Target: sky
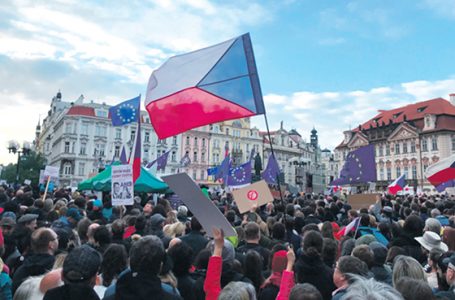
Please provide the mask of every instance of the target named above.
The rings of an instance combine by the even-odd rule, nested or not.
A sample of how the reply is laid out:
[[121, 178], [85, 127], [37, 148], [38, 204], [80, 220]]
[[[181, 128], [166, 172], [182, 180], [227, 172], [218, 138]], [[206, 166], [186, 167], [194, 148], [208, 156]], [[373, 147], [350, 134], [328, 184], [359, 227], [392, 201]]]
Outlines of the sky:
[[[349, 1], [313, 0], [250, 1], [168, 0], [94, 1], [72, 0], [2, 0], [0, 4], [0, 102], [2, 106], [0, 121], [0, 165], [14, 162], [18, 157], [8, 153], [7, 144], [9, 140], [32, 141], [37, 122], [46, 116], [52, 97], [61, 89], [64, 101], [75, 101], [82, 93], [86, 100], [115, 104], [140, 94], [144, 95], [150, 74], [171, 56], [202, 48], [250, 32], [271, 131], [278, 128], [283, 119], [285, 129], [297, 129], [308, 141], [312, 127], [317, 128], [321, 147], [332, 149], [342, 141], [342, 132], [355, 127], [374, 116], [378, 111], [438, 97], [449, 99], [449, 93], [455, 93], [455, 0], [353, 0]], [[253, 125], [265, 130], [264, 116], [253, 117]]]

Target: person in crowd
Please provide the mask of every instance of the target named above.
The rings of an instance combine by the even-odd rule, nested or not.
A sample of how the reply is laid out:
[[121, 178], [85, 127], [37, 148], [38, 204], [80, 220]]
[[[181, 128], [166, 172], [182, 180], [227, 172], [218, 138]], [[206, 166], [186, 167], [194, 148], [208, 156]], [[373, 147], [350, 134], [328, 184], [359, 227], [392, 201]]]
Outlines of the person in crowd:
[[354, 275], [354, 282], [348, 288], [346, 293], [343, 298], [343, 300], [355, 300], [359, 299], [378, 300], [404, 300], [400, 293], [389, 285], [376, 281], [373, 279], [367, 279], [360, 277], [356, 278]]
[[396, 283], [395, 287], [401, 294], [405, 300], [428, 300], [435, 299], [431, 288], [426, 282], [408, 277], [401, 277]]
[[403, 277], [408, 277], [426, 282], [427, 282], [426, 275], [421, 266], [419, 262], [410, 256], [400, 255], [395, 258], [394, 263], [393, 269], [392, 280], [393, 286], [395, 286], [398, 280]]
[[111, 244], [104, 252], [100, 270], [101, 280], [101, 284], [106, 287], [108, 287], [117, 281], [119, 274], [127, 268], [128, 259], [128, 255], [124, 246], [120, 244]]
[[270, 252], [269, 250], [259, 245], [259, 241], [261, 237], [260, 229], [258, 224], [254, 222], [248, 222], [245, 227], [245, 238], [246, 244], [238, 248], [236, 251], [244, 255], [250, 250], [253, 250], [260, 254], [262, 258], [263, 269], [265, 270], [267, 267], [269, 262]]
[[190, 272], [191, 265], [193, 260], [193, 251], [191, 247], [185, 243], [181, 242], [169, 247], [168, 254], [173, 262], [173, 268], [172, 270], [177, 279], [177, 287], [179, 291], [181, 296], [186, 300], [197, 300], [196, 295], [194, 292], [195, 284], [195, 280], [191, 277]]
[[347, 292], [349, 285], [353, 283], [354, 279], [353, 275], [356, 275], [366, 277], [368, 273], [368, 268], [365, 262], [354, 256], [342, 256], [337, 263], [333, 275], [333, 281], [337, 288], [332, 294], [332, 300], [339, 300], [343, 298]]
[[323, 299], [321, 294], [313, 285], [306, 283], [302, 284], [298, 284], [294, 286], [290, 294], [289, 299], [290, 300], [321, 300]]
[[94, 249], [86, 245], [82, 245], [69, 253], [64, 262], [61, 274], [64, 285], [48, 290], [42, 300], [58, 300], [63, 299], [74, 300], [78, 299], [91, 300], [98, 300], [100, 299], [94, 289], [93, 289], [96, 283], [97, 274], [102, 261], [101, 255]]
[[208, 240], [204, 235], [202, 231], [202, 227], [197, 218], [193, 216], [191, 219], [190, 224], [190, 229], [191, 229], [189, 233], [181, 237], [180, 238], [181, 241], [185, 243], [192, 248], [194, 254], [198, 253], [205, 248], [208, 242]]

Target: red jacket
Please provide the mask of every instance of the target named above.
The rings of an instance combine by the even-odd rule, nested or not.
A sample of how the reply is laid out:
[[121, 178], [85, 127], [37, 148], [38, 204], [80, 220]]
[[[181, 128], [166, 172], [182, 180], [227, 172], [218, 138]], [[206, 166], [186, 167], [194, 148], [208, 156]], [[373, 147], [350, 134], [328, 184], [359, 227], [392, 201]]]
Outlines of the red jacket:
[[217, 300], [218, 297], [221, 291], [221, 284], [222, 262], [222, 257], [218, 256], [211, 256], [209, 260], [206, 276], [204, 283], [204, 289], [206, 296], [205, 300]]
[[276, 300], [288, 300], [289, 298], [290, 293], [294, 285], [294, 272], [290, 271], [284, 270], [282, 274], [280, 289], [278, 294]]

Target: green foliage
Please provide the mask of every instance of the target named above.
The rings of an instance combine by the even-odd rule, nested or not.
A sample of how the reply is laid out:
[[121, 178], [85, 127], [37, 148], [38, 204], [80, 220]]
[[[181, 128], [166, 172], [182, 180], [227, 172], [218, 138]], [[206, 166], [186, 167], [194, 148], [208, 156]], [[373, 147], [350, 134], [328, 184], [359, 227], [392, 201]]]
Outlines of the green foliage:
[[[39, 180], [39, 176], [40, 170], [45, 167], [45, 161], [44, 157], [40, 154], [32, 151], [29, 155], [25, 156], [21, 156], [21, 160], [19, 166], [19, 183], [23, 183], [25, 179], [29, 179], [32, 181], [32, 185], [37, 185]], [[9, 164], [3, 168], [0, 178], [5, 180], [9, 183], [15, 183], [16, 177], [17, 164]]]

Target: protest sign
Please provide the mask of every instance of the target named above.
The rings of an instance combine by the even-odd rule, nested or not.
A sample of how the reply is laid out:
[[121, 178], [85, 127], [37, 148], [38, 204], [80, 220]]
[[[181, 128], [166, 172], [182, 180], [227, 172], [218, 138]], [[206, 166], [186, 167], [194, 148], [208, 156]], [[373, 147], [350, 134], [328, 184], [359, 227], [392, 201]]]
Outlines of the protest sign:
[[368, 209], [370, 205], [374, 205], [379, 198], [380, 200], [380, 194], [354, 194], [352, 195], [348, 195], [347, 200], [348, 204], [351, 205], [352, 209], [359, 210], [362, 208], [366, 208]]
[[240, 213], [243, 213], [248, 211], [254, 206], [258, 207], [273, 201], [273, 197], [271, 192], [265, 180], [262, 180], [255, 183], [240, 189], [234, 190], [232, 193], [235, 201], [239, 209]]
[[31, 180], [29, 179], [25, 179], [24, 182], [25, 185], [30, 185], [31, 184]]
[[111, 190], [112, 200], [112, 206], [129, 205], [134, 205], [134, 194], [133, 173], [131, 165], [111, 165], [111, 182], [112, 186]]
[[44, 177], [46, 178], [51, 177], [59, 177], [59, 168], [54, 166], [46, 166], [44, 172]]
[[198, 220], [205, 230], [208, 235], [212, 237], [212, 228], [215, 227], [221, 228], [224, 232], [225, 236], [237, 236], [236, 232], [218, 208], [213, 204], [211, 200], [204, 195], [196, 183], [185, 173], [173, 174], [175, 175], [163, 176], [162, 178], [169, 186], [171, 190], [175, 192]]

